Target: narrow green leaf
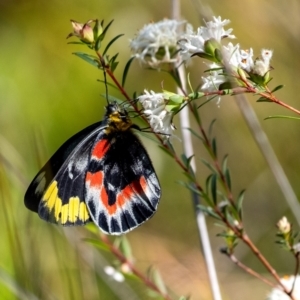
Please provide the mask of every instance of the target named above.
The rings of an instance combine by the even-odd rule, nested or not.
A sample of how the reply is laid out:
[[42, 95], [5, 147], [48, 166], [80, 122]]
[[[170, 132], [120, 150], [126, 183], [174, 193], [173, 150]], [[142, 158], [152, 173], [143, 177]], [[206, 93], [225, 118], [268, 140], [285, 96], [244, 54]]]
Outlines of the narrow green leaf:
[[275, 87], [271, 92], [272, 93], [273, 93], [283, 88], [285, 86], [283, 85], [279, 85]]
[[102, 40], [101, 35], [100, 35], [95, 42], [95, 50], [98, 51], [100, 50], [102, 44]]
[[192, 111], [195, 119], [198, 125], [201, 126], [201, 120], [200, 115], [197, 110], [197, 106], [196, 103], [192, 103], [191, 108], [192, 106]]
[[229, 189], [231, 192], [231, 181], [229, 169], [226, 169], [226, 171], [224, 175], [225, 175], [226, 182]]
[[215, 213], [211, 207], [207, 207], [203, 205], [201, 205], [200, 204], [196, 206], [204, 213], [218, 220], [222, 220], [221, 219], [218, 214]]
[[230, 82], [225, 82], [221, 84], [220, 84], [218, 88], [220, 90], [227, 90], [231, 91], [232, 87], [232, 83]]
[[167, 154], [171, 157], [173, 158], [173, 153], [168, 149], [167, 149], [164, 147], [160, 145], [159, 148], [161, 149]]
[[217, 173], [216, 169], [214, 169], [214, 167], [208, 162], [204, 159], [202, 158], [201, 160], [204, 165], [209, 168], [212, 172], [213, 173]]
[[242, 190], [239, 195], [236, 203], [237, 211], [241, 220], [242, 220], [242, 206], [244, 198], [245, 190]]
[[191, 55], [191, 57], [198, 56], [202, 58], [207, 59], [211, 61], [214, 61], [214, 57], [211, 55], [201, 52], [196, 52], [198, 53], [193, 53], [195, 54]]
[[214, 205], [218, 204], [217, 203], [217, 176], [216, 174], [212, 174], [211, 183], [211, 193]]
[[210, 124], [208, 131], [209, 136], [213, 135], [212, 134], [213, 127], [216, 121], [216, 119], [213, 119]]
[[153, 280], [156, 285], [162, 294], [167, 294], [167, 290], [164, 282], [159, 271], [157, 269], [153, 269], [153, 273], [152, 274]]
[[197, 107], [198, 109], [202, 107], [203, 106], [217, 97], [219, 97], [215, 95], [211, 97], [202, 103]]
[[197, 133], [191, 128], [185, 128], [188, 130], [196, 137], [202, 141], [204, 141], [204, 139]]
[[79, 52], [74, 52], [73, 54], [77, 56], [85, 61], [98, 68], [99, 68], [100, 65], [98, 61], [97, 57], [89, 55], [85, 53]]
[[[131, 64], [135, 58], [134, 56], [130, 58], [126, 64], [126, 65], [123, 72], [122, 81], [122, 87], [126, 86], [125, 85], [126, 80], [129, 69], [131, 65]], [[132, 98], [135, 99], [135, 98], [136, 97]]]
[[273, 101], [265, 97], [261, 97], [255, 102], [273, 102]]
[[215, 157], [217, 157], [217, 149], [216, 140], [214, 137], [212, 140], [212, 150]]
[[[109, 28], [114, 21], [115, 20], [111, 20], [108, 24], [104, 29], [101, 35], [102, 40], [103, 40]], [[102, 27], [103, 25], [103, 20], [102, 22]]]
[[109, 42], [106, 47], [104, 51], [103, 50], [103, 55], [107, 54], [106, 53], [114, 42], [122, 36], [125, 34], [120, 34], [118, 35]]
[[205, 70], [204, 73], [210, 73], [214, 71], [218, 71], [223, 70], [223, 67], [216, 67], [218, 68], [213, 68]]
[[299, 117], [295, 117], [280, 115], [273, 115], [275, 116], [270, 116], [265, 118], [264, 120], [277, 118], [284, 119], [300, 120], [300, 119]]
[[66, 43], [69, 44], [76, 44], [85, 45], [83, 42], [73, 41], [71, 42]]
[[114, 72], [117, 67], [119, 63], [120, 62], [113, 62], [115, 63], [111, 64], [111, 71]]
[[[104, 80], [98, 79], [97, 81], [101, 83], [105, 84], [111, 87], [112, 88], [117, 89], [115, 90], [119, 90], [115, 85], [106, 81], [106, 83]], [[105, 96], [104, 98], [106, 98]]]
[[184, 153], [182, 154], [181, 155], [181, 159], [185, 167], [187, 167], [187, 165], [188, 159]]
[[195, 193], [201, 197], [203, 197], [203, 193], [194, 187], [194, 185], [183, 181], [181, 181], [177, 180], [179, 181], [175, 181], [179, 184], [188, 189], [192, 192]]
[[227, 169], [228, 155], [226, 154], [223, 159], [222, 166], [222, 170], [223, 174], [225, 174]]

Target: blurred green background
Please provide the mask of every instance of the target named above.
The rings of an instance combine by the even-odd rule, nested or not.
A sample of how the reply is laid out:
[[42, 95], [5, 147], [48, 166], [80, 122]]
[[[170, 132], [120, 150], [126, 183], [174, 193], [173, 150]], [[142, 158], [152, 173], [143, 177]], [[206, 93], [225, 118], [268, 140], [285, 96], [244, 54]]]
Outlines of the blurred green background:
[[[105, 103], [100, 94], [104, 93], [103, 86], [96, 80], [102, 78], [102, 73], [70, 53], [83, 49], [75, 45], [67, 45], [66, 37], [72, 30], [69, 19], [84, 22], [92, 18], [105, 19], [106, 23], [114, 19], [107, 41], [121, 32], [125, 34], [111, 49], [112, 54], [119, 52], [121, 63], [115, 75], [120, 78], [126, 62], [130, 56], [129, 41], [144, 24], [170, 16], [170, 1], [147, 0], [111, 1], [82, 0], [70, 1], [11, 1], [0, 0], [0, 205], [0, 299], [149, 299], [146, 289], [134, 281], [126, 283], [117, 283], [103, 273], [104, 265], [114, 265], [114, 257], [100, 254], [78, 237], [89, 237], [89, 232], [83, 228], [61, 228], [44, 222], [23, 206], [23, 195], [29, 183], [42, 165], [66, 139], [85, 127], [101, 119]], [[183, 178], [180, 169], [150, 139], [143, 139], [152, 159], [161, 182], [163, 194], [158, 212], [150, 221], [127, 235], [132, 246], [137, 266], [145, 272], [150, 265], [159, 269], [167, 285], [178, 295], [191, 295], [191, 299], [211, 299], [210, 289], [200, 246], [193, 209], [189, 192], [175, 182]], [[247, 189], [244, 210], [246, 227], [249, 234], [281, 275], [294, 272], [294, 263], [290, 256], [275, 245], [276, 222], [285, 214], [298, 227], [281, 194], [232, 97], [222, 99], [219, 106], [212, 102], [203, 108], [201, 114], [206, 125], [213, 119], [217, 119], [215, 129], [220, 157], [228, 152], [234, 190], [237, 195], [241, 189]], [[282, 100], [299, 109], [300, 104], [298, 91], [300, 35], [300, 2], [296, 0], [251, 1], [209, 0], [201, 1], [182, 1], [182, 16], [196, 27], [203, 23], [201, 14], [211, 14], [233, 21], [227, 28], [232, 27], [242, 48], [252, 48], [258, 56], [262, 47], [274, 50], [271, 88], [283, 83], [286, 87], [277, 94]], [[262, 120], [270, 115], [291, 113], [273, 104], [255, 102], [256, 97], [248, 96], [297, 195], [300, 193], [299, 126], [298, 121], [280, 120]], [[216, 235], [220, 230], [211, 219], [207, 219], [218, 274], [224, 299], [245, 299], [263, 299], [270, 288], [240, 270], [218, 252], [223, 243]], [[146, 88], [160, 91], [162, 80], [166, 89], [171, 90], [175, 88], [165, 73], [146, 72], [135, 62], [130, 71], [127, 83], [128, 93], [139, 92]], [[263, 274], [264, 269], [243, 245], [237, 248], [237, 255], [242, 261]], [[206, 156], [202, 147], [195, 141], [199, 181], [203, 183], [208, 173], [200, 161], [200, 157]], [[200, 59], [194, 58], [190, 80], [197, 86], [204, 66]], [[174, 139], [174, 145], [180, 154], [182, 147], [181, 141]]]

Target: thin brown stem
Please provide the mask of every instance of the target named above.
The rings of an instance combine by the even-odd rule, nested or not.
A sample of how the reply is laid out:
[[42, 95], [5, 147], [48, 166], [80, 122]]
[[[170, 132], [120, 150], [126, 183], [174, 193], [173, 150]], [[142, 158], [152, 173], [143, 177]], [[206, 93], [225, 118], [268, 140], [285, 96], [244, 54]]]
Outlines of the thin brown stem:
[[172, 299], [169, 295], [162, 292], [157, 285], [140, 271], [135, 267], [131, 261], [127, 259], [125, 255], [116, 247], [113, 245], [106, 235], [102, 234], [101, 233], [100, 237], [103, 243], [104, 243], [109, 247], [110, 251], [122, 264], [126, 264], [129, 268], [132, 273], [136, 276], [149, 288], [157, 293], [166, 300], [172, 300]]
[[248, 267], [242, 263], [232, 254], [225, 252], [221, 252], [228, 256], [229, 257], [231, 261], [237, 265], [239, 267], [249, 274], [250, 274], [255, 277], [259, 279], [265, 283], [272, 287], [276, 287], [277, 285], [272, 282], [252, 269]]

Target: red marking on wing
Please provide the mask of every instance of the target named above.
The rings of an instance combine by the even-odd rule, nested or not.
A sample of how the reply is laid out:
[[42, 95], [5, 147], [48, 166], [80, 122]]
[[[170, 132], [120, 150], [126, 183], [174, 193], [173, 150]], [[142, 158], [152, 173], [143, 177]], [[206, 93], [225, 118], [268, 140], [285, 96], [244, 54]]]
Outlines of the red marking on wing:
[[94, 157], [100, 160], [101, 159], [102, 159], [104, 155], [105, 155], [108, 150], [110, 145], [109, 146], [109, 141], [107, 139], [103, 139], [99, 141], [98, 141], [94, 148], [92, 152], [92, 157]]
[[86, 179], [89, 183], [90, 188], [93, 188], [100, 189], [100, 197], [103, 202], [108, 204], [108, 196], [104, 187], [103, 183], [103, 179], [104, 175], [102, 171], [97, 171], [99, 172], [93, 173], [87, 172]]
[[117, 195], [115, 203], [111, 205], [109, 203], [109, 199], [103, 184], [103, 171], [98, 172], [94, 173], [87, 172], [86, 179], [89, 183], [89, 187], [100, 189], [100, 200], [103, 204], [107, 211], [110, 215], [114, 215], [119, 207], [121, 208], [128, 201], [133, 200], [133, 195], [144, 193], [144, 191], [147, 187], [147, 183], [145, 178], [143, 177], [133, 182], [128, 185]]
[[140, 179], [133, 182], [128, 185], [117, 195], [116, 202], [112, 205], [108, 207], [107, 207], [110, 214], [114, 214], [116, 211], [118, 207], [121, 207], [129, 201], [132, 201], [135, 194], [139, 194], [143, 193], [147, 186], [147, 183], [144, 177], [141, 177]]

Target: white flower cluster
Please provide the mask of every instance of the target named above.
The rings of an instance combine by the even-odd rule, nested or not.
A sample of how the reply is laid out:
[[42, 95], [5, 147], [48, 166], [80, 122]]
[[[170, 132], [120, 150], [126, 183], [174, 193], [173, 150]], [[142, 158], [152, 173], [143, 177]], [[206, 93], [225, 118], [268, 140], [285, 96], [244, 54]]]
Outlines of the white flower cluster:
[[[300, 277], [299, 275], [297, 276], [287, 276], [283, 277], [281, 280], [282, 283], [286, 288], [289, 292], [293, 287], [294, 284], [294, 288], [292, 293], [293, 299], [298, 300], [300, 300]], [[269, 295], [267, 296], [266, 300], [290, 300], [291, 298], [285, 293], [284, 293], [280, 287], [278, 287], [273, 289]]]
[[[235, 39], [231, 29], [226, 30], [223, 28], [231, 22], [228, 20], [222, 20], [221, 17], [213, 17], [213, 21], [207, 22], [204, 27], [200, 27], [194, 33], [192, 26], [185, 21], [165, 20], [155, 23], [149, 24], [142, 28], [130, 44], [134, 56], [143, 63], [153, 68], [158, 68], [164, 63], [174, 63], [177, 68], [182, 62], [186, 62], [195, 54], [208, 59], [212, 62], [208, 66], [210, 71], [207, 76], [202, 77], [203, 83], [201, 90], [210, 92], [218, 90], [220, 85], [228, 80], [224, 72], [225, 67], [230, 67], [234, 71], [241, 69], [248, 73], [249, 76], [256, 75], [263, 77], [267, 74], [270, 69], [270, 62], [272, 55], [272, 51], [263, 49], [260, 58], [253, 60], [253, 49], [247, 50], [240, 49], [239, 44], [234, 45], [231, 43], [224, 45], [220, 44], [224, 38]], [[155, 132], [164, 134], [166, 137], [171, 136], [174, 129], [172, 124], [173, 112], [167, 111], [166, 106], [167, 102], [162, 93], [157, 93], [145, 91], [145, 94], [139, 97], [139, 100], [149, 121], [151, 127]]]
[[172, 120], [173, 114], [166, 109], [166, 104], [165, 99], [163, 93], [155, 93], [152, 91], [148, 92], [146, 89], [143, 95], [139, 96], [138, 99], [141, 104], [143, 108], [143, 112], [147, 118], [151, 127], [154, 132], [161, 134], [165, 140], [172, 136], [172, 132], [175, 128], [173, 124], [172, 125]]
[[179, 48], [177, 42], [181, 36], [181, 27], [184, 25], [185, 21], [180, 21], [166, 19], [156, 23], [151, 23], [146, 25], [140, 30], [135, 38], [130, 42], [130, 46], [133, 53], [135, 57], [145, 64], [151, 67], [155, 68], [159, 67], [163, 63], [172, 63], [181, 64], [181, 58], [179, 52], [178, 53]]
[[[264, 76], [271, 69], [270, 62], [273, 52], [272, 50], [263, 49], [261, 52], [261, 57], [253, 61], [253, 51], [251, 47], [250, 50], [246, 50], [240, 49], [239, 44], [235, 45], [230, 43], [226, 46], [222, 46], [222, 51], [223, 59], [227, 62], [228, 66], [234, 69], [240, 68], [244, 70], [249, 73], [256, 74], [260, 76]], [[201, 77], [204, 83], [201, 88], [202, 90], [210, 92], [217, 90], [219, 85], [225, 82], [227, 78], [224, 76], [223, 71], [221, 64], [213, 63], [209, 65], [209, 69], [215, 69], [219, 68], [221, 70], [211, 71], [209, 75], [205, 77]]]
[[188, 24], [186, 32], [179, 41], [179, 44], [181, 48], [181, 53], [183, 57], [183, 60], [187, 60], [194, 54], [200, 52], [204, 52], [205, 42], [212, 39], [220, 43], [222, 39], [227, 37], [232, 39], [236, 36], [231, 35], [232, 29], [224, 30], [224, 26], [231, 22], [228, 20], [221, 20], [221, 17], [213, 17], [213, 21], [206, 22], [206, 27], [198, 27], [197, 32], [193, 32], [192, 26]]

